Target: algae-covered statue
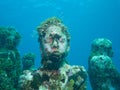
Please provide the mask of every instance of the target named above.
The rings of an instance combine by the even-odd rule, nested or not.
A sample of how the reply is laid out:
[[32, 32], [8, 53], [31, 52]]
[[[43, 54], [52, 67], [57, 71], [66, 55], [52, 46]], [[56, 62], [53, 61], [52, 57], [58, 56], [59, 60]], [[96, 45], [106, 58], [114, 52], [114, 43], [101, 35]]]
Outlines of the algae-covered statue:
[[87, 75], [86, 71], [83, 66], [72, 66], [67, 63], [66, 57], [69, 51], [70, 45], [70, 36], [64, 24], [62, 24], [61, 20], [55, 17], [53, 17], [48, 19], [40, 25], [37, 29], [39, 36], [38, 40], [40, 43], [40, 47], [42, 59], [41, 62], [42, 66], [37, 70], [35, 71], [31, 71], [27, 70], [23, 72], [23, 75], [21, 75], [19, 83], [19, 86], [21, 90], [86, 90], [86, 79]]
[[113, 56], [112, 43], [111, 41], [105, 38], [97, 38], [99, 39], [95, 39], [92, 43], [92, 47], [91, 52], [88, 63], [88, 72], [90, 80], [91, 85], [93, 90], [120, 90], [120, 74], [115, 67], [115, 65], [113, 63], [112, 58]]
[[11, 27], [0, 27], [0, 90], [17, 90], [18, 80], [21, 70], [20, 59], [20, 55], [17, 49], [17, 45], [19, 44], [21, 37], [19, 33], [17, 32], [15, 28]]
[[22, 57], [22, 60], [23, 70], [35, 70], [35, 65], [34, 67], [35, 63], [34, 64], [35, 60], [35, 54], [33, 53], [29, 53], [31, 52], [27, 53]]

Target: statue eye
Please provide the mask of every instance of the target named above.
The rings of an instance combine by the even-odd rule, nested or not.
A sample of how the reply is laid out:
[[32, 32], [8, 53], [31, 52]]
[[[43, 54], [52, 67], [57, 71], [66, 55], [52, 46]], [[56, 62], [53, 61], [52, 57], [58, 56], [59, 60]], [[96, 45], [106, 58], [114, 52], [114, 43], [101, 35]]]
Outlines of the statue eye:
[[54, 40], [52, 38], [49, 38], [49, 43], [50, 43]]
[[48, 38], [44, 40], [44, 43], [52, 43], [53, 39], [52, 38]]
[[47, 41], [45, 38], [44, 43], [48, 43], [48, 39]]
[[60, 42], [63, 43], [65, 42], [65, 38], [60, 38]]

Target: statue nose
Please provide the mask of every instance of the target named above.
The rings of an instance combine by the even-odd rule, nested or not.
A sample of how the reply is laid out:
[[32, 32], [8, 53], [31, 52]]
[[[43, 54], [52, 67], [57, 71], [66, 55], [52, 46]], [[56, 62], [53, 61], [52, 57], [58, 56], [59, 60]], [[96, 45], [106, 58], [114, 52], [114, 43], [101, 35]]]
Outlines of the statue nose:
[[58, 44], [57, 40], [54, 40], [53, 43], [53, 48], [58, 48]]

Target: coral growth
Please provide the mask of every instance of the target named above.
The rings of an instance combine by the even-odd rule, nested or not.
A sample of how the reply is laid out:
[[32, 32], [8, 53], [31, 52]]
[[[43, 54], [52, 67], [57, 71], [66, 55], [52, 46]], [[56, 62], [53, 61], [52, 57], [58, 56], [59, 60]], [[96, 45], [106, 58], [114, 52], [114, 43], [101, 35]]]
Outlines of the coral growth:
[[58, 70], [43, 70], [42, 68], [39, 70], [33, 72], [31, 71], [25, 70], [21, 76], [20, 79], [19, 84], [20, 90], [34, 90], [32, 89], [39, 90], [86, 90], [86, 80], [87, 74], [84, 68], [80, 66], [81, 67], [77, 66], [71, 66], [67, 64], [63, 64], [65, 65]]

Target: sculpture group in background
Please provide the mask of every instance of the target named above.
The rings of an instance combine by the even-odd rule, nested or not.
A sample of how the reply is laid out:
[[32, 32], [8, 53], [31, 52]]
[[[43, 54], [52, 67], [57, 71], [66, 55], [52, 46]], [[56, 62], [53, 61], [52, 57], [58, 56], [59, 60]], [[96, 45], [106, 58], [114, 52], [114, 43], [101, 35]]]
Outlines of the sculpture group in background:
[[18, 78], [21, 72], [20, 56], [20, 55], [17, 49], [17, 45], [18, 45], [21, 38], [21, 37], [17, 31], [14, 28], [10, 27], [0, 27], [0, 90], [16, 90], [18, 83]]
[[38, 27], [37, 29], [39, 37], [38, 40], [40, 42], [41, 54], [42, 58], [41, 63], [42, 64], [40, 68], [39, 69], [34, 71], [26, 70], [23, 73], [20, 77], [19, 85], [20, 89], [21, 90], [86, 90], [86, 81], [87, 75], [86, 71], [83, 66], [72, 66], [68, 64], [66, 58], [69, 51], [70, 45], [70, 36], [67, 29], [63, 23], [58, 18], [54, 17], [48, 19], [39, 26]]
[[99, 39], [95, 39], [92, 43], [91, 48], [91, 52], [89, 57], [88, 66], [88, 72], [91, 85], [93, 90], [120, 90], [120, 74], [115, 67], [112, 60], [113, 54], [112, 46], [112, 42], [110, 40], [103, 38], [97, 38]]

